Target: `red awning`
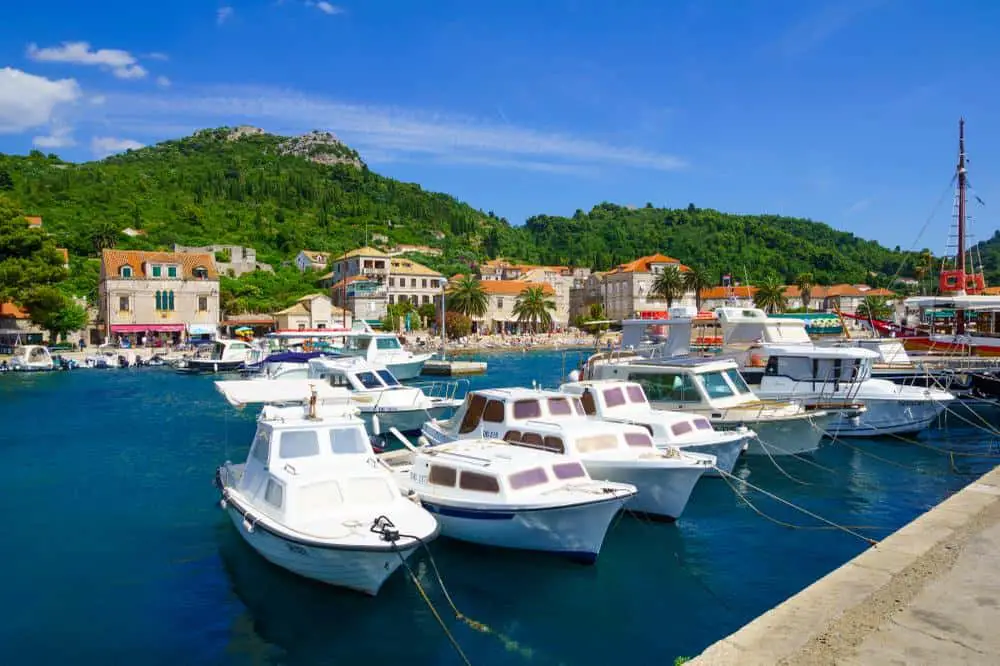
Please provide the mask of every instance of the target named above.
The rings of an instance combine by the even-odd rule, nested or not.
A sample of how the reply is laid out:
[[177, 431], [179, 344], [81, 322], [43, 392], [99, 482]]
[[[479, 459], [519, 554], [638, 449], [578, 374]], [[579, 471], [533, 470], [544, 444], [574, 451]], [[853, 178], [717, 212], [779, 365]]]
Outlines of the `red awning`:
[[114, 333], [133, 333], [156, 332], [183, 332], [185, 329], [185, 324], [113, 324], [110, 329]]

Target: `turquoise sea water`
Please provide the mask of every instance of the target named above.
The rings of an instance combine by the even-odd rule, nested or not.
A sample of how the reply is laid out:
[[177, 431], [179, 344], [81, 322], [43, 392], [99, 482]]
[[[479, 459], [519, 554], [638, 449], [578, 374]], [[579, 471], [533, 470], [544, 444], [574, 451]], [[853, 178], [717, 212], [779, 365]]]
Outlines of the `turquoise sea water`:
[[[5, 521], [0, 559], [0, 664], [263, 664], [460, 663], [414, 586], [399, 571], [373, 599], [301, 579], [265, 562], [241, 541], [219, 506], [211, 482], [215, 467], [226, 459], [243, 460], [254, 429], [252, 414], [235, 413], [214, 390], [211, 377], [184, 376], [162, 368], [0, 376], [0, 513]], [[675, 657], [693, 655], [863, 550], [866, 544], [840, 531], [783, 528], [747, 508], [722, 479], [700, 481], [684, 516], [675, 524], [652, 524], [625, 516], [614, 526], [596, 566], [585, 566], [543, 555], [479, 548], [438, 539], [431, 547], [453, 598], [463, 612], [504, 637], [478, 632], [452, 618], [421, 553], [411, 561], [473, 664], [542, 664], [671, 663]], [[996, 461], [986, 456], [948, 456], [924, 446], [1000, 455], [999, 443], [975, 428], [951, 426], [923, 433], [920, 446], [891, 439], [828, 443], [806, 461], [781, 461], [786, 475], [764, 458], [741, 463], [737, 472], [749, 481], [817, 513], [875, 537], [885, 536], [989, 469]], [[489, 356], [490, 374], [471, 379], [474, 386], [553, 385], [579, 362], [577, 353], [541, 352]], [[750, 495], [758, 509], [779, 520], [812, 527], [818, 523], [764, 497]]]

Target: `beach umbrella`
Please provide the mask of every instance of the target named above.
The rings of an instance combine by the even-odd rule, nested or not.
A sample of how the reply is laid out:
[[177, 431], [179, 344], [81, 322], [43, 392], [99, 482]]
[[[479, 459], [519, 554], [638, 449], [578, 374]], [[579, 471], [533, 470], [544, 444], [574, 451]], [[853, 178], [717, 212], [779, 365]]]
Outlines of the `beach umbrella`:
[[233, 330], [238, 333], [243, 332], [251, 332], [254, 330], [250, 327], [246, 326], [240, 326]]

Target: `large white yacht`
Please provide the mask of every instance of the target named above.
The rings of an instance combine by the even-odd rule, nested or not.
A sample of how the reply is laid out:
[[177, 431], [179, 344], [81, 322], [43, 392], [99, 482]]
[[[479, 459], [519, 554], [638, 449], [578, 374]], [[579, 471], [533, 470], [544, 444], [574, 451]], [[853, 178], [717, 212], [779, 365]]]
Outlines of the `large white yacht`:
[[[648, 430], [658, 448], [675, 448], [686, 451], [714, 455], [717, 460], [716, 467], [723, 472], [731, 473], [741, 453], [755, 436], [754, 432], [746, 427], [728, 431], [717, 431], [705, 416], [678, 412], [652, 409], [640, 383], [615, 380], [588, 380], [563, 384], [559, 390], [565, 393], [578, 396], [586, 413], [601, 420], [640, 425]], [[711, 470], [705, 475], [718, 475], [718, 471]]]
[[716, 464], [715, 456], [680, 451], [676, 449], [658, 450], [646, 429], [637, 425], [594, 420], [587, 415], [579, 398], [558, 392], [524, 388], [473, 390], [451, 419], [427, 421], [422, 431], [429, 441], [436, 444], [465, 439], [501, 439], [515, 445], [563, 454], [582, 463], [592, 478], [632, 484], [640, 491], [627, 507], [652, 517], [675, 519], [680, 516], [698, 479]]
[[301, 576], [375, 595], [383, 583], [420, 544], [435, 537], [439, 528], [432, 514], [402, 494], [390, 472], [378, 462], [347, 391], [319, 381], [266, 382], [241, 380], [215, 382], [218, 389], [233, 406], [264, 403], [245, 464], [226, 463], [217, 470], [216, 482], [221, 494], [221, 505], [244, 540], [264, 558]]
[[433, 446], [412, 447], [381, 454], [380, 458], [394, 470], [398, 484], [403, 490], [415, 493], [424, 507], [436, 515], [442, 535], [459, 540], [490, 546], [551, 552], [589, 563], [596, 559], [613, 518], [626, 502], [636, 494], [636, 487], [625, 484], [591, 480], [581, 462], [549, 451], [511, 446], [503, 441], [474, 439]]
[[182, 359], [176, 366], [179, 371], [192, 373], [209, 372], [215, 373], [241, 370], [246, 364], [250, 364], [260, 361], [263, 352], [260, 348], [246, 341], [234, 339], [217, 339], [212, 344], [207, 354], [197, 354], [190, 358]]

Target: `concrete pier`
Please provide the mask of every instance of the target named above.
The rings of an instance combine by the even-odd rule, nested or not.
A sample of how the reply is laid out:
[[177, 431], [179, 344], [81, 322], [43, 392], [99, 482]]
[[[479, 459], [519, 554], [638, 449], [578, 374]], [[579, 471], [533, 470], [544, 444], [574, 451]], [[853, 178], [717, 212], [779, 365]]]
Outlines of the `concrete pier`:
[[1000, 468], [996, 468], [876, 545], [734, 633], [709, 647], [689, 665], [705, 666], [768, 664], [808, 665], [845, 664], [1000, 664], [1000, 479]]
[[424, 365], [421, 374], [427, 375], [444, 376], [454, 376], [463, 375], [482, 374], [487, 371], [487, 363], [475, 361], [453, 361], [430, 359]]

